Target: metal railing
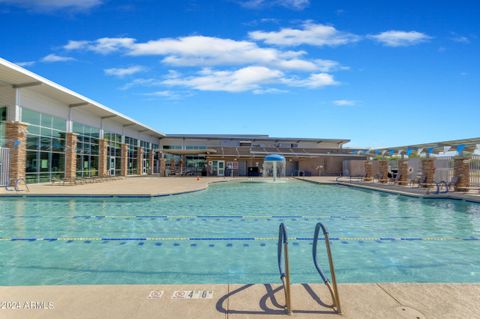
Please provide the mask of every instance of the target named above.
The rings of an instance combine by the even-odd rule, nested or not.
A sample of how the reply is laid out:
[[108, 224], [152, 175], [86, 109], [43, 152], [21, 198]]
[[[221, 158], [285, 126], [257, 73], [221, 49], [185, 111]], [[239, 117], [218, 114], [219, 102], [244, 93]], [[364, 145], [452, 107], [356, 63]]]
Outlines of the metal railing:
[[475, 187], [479, 187], [480, 185], [480, 155], [472, 155], [469, 165], [470, 167], [470, 186]]
[[437, 182], [444, 181], [449, 182], [453, 176], [454, 166], [454, 160], [452, 156], [444, 156], [440, 157], [436, 157], [434, 162], [435, 168], [434, 181]]
[[15, 191], [17, 192], [21, 191], [25, 191], [19, 188], [20, 184], [20, 182], [24, 182], [23, 183], [25, 187], [25, 190], [28, 192], [30, 192], [28, 185], [25, 179], [23, 178], [18, 178], [15, 183]]
[[[282, 222], [279, 227], [278, 248], [278, 267], [285, 294], [285, 309], [290, 316], [292, 312], [291, 299], [290, 275], [289, 270], [288, 247], [288, 239], [285, 225]], [[283, 269], [282, 264], [282, 249], [284, 254], [284, 265], [285, 269]]]
[[[331, 252], [330, 243], [329, 239], [328, 232], [325, 227], [322, 223], [317, 223], [314, 234], [313, 243], [312, 254], [314, 265], [328, 289], [331, 295], [333, 301], [332, 305], [328, 305], [332, 308], [335, 309], [338, 314], [341, 314], [341, 308], [339, 295], [337, 287], [336, 278], [333, 260]], [[332, 285], [326, 277], [318, 263], [317, 252], [317, 246], [319, 238], [320, 230], [322, 230], [326, 247], [328, 257], [330, 272], [332, 280]]]
[[9, 153], [9, 149], [0, 147], [0, 186], [8, 186], [9, 184]]

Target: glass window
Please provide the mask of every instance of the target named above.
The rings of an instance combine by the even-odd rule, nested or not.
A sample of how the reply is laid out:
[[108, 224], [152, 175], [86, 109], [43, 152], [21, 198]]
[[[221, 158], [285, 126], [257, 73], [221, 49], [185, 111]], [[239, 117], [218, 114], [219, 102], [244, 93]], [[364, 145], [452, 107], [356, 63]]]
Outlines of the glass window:
[[107, 152], [108, 156], [107, 161], [108, 165], [107, 170], [108, 175], [117, 176], [121, 174], [121, 143], [122, 137], [120, 134], [105, 132], [104, 137], [107, 142]]
[[26, 144], [27, 150], [36, 150], [38, 149], [39, 141], [40, 137], [27, 134], [27, 146]]
[[26, 173], [34, 173], [38, 172], [38, 160], [37, 155], [38, 157], [38, 152], [34, 151], [27, 151], [26, 160]]
[[5, 147], [7, 143], [6, 138], [6, 128], [5, 126], [7, 114], [6, 115], [7, 110], [7, 107], [3, 106], [1, 106], [0, 109], [0, 147]]
[[40, 113], [27, 109], [23, 108], [22, 111], [22, 121], [30, 124], [40, 126]]
[[28, 124], [26, 146], [27, 150], [26, 159], [26, 179], [28, 183], [48, 182], [55, 178], [63, 178], [65, 174], [65, 136], [66, 120], [53, 116], [37, 112], [22, 107], [22, 121]]
[[0, 121], [2, 122], [6, 121], [7, 115], [7, 108], [6, 106], [2, 106], [1, 108], [0, 106]]
[[85, 177], [98, 176], [98, 162], [99, 150], [98, 143], [99, 129], [86, 125], [80, 123], [74, 122], [73, 125], [73, 130], [77, 135], [77, 170], [76, 175], [80, 177]]

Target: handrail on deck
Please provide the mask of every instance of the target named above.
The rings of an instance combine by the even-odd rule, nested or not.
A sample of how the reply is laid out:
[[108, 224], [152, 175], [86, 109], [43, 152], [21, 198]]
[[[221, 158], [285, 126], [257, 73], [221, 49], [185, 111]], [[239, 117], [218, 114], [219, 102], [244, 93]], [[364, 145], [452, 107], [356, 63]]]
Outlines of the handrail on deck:
[[[278, 259], [278, 267], [285, 294], [285, 309], [290, 316], [292, 312], [291, 302], [291, 298], [290, 275], [289, 270], [288, 247], [288, 240], [286, 228], [284, 224], [285, 223], [281, 223], [279, 227], [278, 247], [278, 251], [277, 255]], [[282, 264], [282, 249], [284, 253], [284, 263], [285, 269], [283, 269]]]
[[19, 184], [22, 180], [25, 186], [25, 188], [29, 193], [30, 191], [28, 185], [25, 179], [23, 178], [20, 178], [16, 179], [14, 188], [16, 192], [23, 191], [19, 189]]
[[[328, 289], [332, 297], [333, 303], [330, 307], [336, 309], [337, 314], [341, 314], [341, 308], [339, 295], [337, 287], [336, 278], [334, 267], [333, 259], [332, 257], [328, 232], [325, 227], [322, 223], [317, 223], [314, 234], [313, 243], [312, 254], [314, 265]], [[321, 269], [318, 263], [317, 252], [317, 246], [319, 238], [320, 230], [322, 230], [324, 237], [328, 258], [330, 271], [332, 280], [332, 286]]]

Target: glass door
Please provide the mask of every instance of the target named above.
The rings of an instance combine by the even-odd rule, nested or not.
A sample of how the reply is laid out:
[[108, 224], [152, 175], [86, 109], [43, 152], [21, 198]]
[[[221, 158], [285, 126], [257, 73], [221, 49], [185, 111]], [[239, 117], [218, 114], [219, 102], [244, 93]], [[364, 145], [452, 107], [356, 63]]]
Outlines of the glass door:
[[117, 159], [113, 156], [110, 157], [109, 166], [109, 175], [111, 176], [115, 176], [116, 160]]
[[144, 157], [143, 161], [142, 174], [145, 175], [147, 174], [147, 161]]
[[220, 176], [224, 176], [225, 170], [225, 161], [218, 161], [217, 164], [218, 162], [218, 166], [217, 175]]

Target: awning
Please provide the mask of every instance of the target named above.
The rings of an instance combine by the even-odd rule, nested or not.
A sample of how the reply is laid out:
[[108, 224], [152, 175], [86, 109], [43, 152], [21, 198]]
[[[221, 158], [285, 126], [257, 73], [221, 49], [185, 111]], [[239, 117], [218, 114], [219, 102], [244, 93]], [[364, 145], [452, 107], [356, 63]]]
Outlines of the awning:
[[218, 152], [214, 149], [200, 149], [196, 150], [192, 149], [193, 150], [177, 149], [166, 149], [162, 150], [163, 153], [175, 155], [200, 155], [207, 154], [216, 153]]

